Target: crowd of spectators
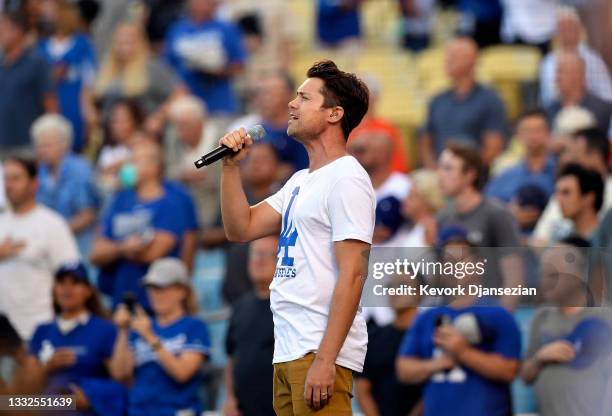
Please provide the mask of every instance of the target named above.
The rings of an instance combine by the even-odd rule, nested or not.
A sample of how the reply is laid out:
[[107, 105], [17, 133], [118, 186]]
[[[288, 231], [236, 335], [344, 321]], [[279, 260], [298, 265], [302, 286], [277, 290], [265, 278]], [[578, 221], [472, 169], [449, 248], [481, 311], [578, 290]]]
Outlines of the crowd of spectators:
[[[220, 164], [197, 170], [193, 162], [215, 147], [224, 132], [261, 123], [268, 134], [254, 146], [240, 167], [247, 199], [252, 205], [275, 193], [296, 170], [309, 168], [305, 147], [287, 135], [288, 103], [295, 94], [296, 26], [284, 0], [4, 0], [0, 4], [0, 393], [73, 393], [80, 415], [137, 415], [198, 414], [207, 408], [228, 416], [272, 415], [273, 326], [268, 289], [276, 266], [278, 239], [270, 237], [250, 243], [229, 243], [222, 226], [219, 196]], [[441, 47], [449, 87], [430, 96], [421, 125], [412, 130], [385, 116], [378, 105], [385, 93], [375, 73], [359, 74], [370, 89], [370, 110], [348, 139], [347, 150], [369, 174], [377, 197], [374, 248], [434, 248], [438, 258], [451, 262], [483, 259], [481, 248], [498, 249], [490, 265], [495, 286], [509, 288], [520, 285], [540, 288], [541, 307], [531, 305], [528, 323], [522, 322], [520, 298], [505, 296], [485, 305], [469, 294], [425, 309], [418, 297], [386, 299], [386, 306], [364, 308], [370, 340], [364, 371], [355, 381], [356, 407], [366, 415], [506, 415], [517, 409], [538, 411], [541, 415], [602, 416], [612, 407], [612, 314], [612, 260], [605, 251], [612, 246], [612, 185], [610, 145], [612, 138], [612, 80], [605, 53], [590, 43], [580, 12], [586, 2], [566, 0], [384, 0], [397, 9], [395, 53], [415, 55]], [[540, 57], [536, 105], [525, 98], [521, 114], [513, 118], [499, 89], [478, 78], [479, 56], [500, 43], [536, 50]], [[362, 13], [374, 0], [316, 0], [305, 2], [314, 10], [312, 47], [330, 54], [358, 54], [368, 47]], [[203, 302], [195, 292], [201, 260], [213, 252], [223, 252], [225, 266], [217, 294], [231, 311], [220, 345], [224, 345], [223, 395], [202, 401], [204, 377], [217, 337], [199, 313]], [[534, 386], [535, 404], [512, 395], [511, 384], [519, 379]], [[449, 10], [456, 16], [452, 36], [442, 37], [436, 31], [438, 17]], [[397, 277], [390, 287], [424, 284], [426, 276]], [[478, 276], [466, 275], [461, 284], [478, 283]]]

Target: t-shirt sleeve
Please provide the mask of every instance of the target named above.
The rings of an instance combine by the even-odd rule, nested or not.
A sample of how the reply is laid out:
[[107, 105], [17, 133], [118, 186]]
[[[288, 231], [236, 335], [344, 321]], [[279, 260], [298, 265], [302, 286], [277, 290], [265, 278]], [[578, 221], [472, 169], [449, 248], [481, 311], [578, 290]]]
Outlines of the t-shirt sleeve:
[[398, 351], [398, 356], [403, 357], [409, 357], [424, 358], [425, 354], [421, 347], [421, 342], [423, 338], [424, 334], [425, 315], [418, 315], [413, 326], [405, 334]]
[[374, 227], [375, 217], [375, 198], [370, 184], [363, 178], [352, 176], [347, 176], [339, 179], [331, 189], [327, 199], [327, 204], [332, 230], [332, 241], [336, 242], [351, 239], [359, 240], [371, 244]]
[[520, 359], [521, 353], [521, 340], [520, 331], [514, 317], [504, 310], [495, 320], [496, 326], [496, 337], [493, 346], [493, 351], [509, 359]]
[[264, 202], [266, 202], [276, 211], [280, 214], [282, 214], [285, 199], [289, 193], [292, 182], [293, 176], [283, 186], [283, 187], [274, 194], [265, 199]]
[[238, 29], [238, 28], [233, 25], [229, 25], [225, 33], [224, 41], [229, 63], [244, 63], [246, 59], [246, 52], [242, 43], [242, 38]]
[[199, 352], [207, 356], [210, 354], [210, 339], [208, 329], [205, 323], [199, 320], [195, 320], [193, 326], [192, 324], [186, 334], [187, 340], [183, 348], [186, 351], [194, 351]]

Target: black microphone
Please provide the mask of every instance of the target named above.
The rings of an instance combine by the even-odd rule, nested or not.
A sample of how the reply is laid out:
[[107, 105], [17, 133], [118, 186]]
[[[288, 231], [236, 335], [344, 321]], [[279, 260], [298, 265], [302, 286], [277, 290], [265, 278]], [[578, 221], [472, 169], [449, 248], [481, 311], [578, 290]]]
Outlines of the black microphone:
[[[195, 166], [199, 169], [205, 166], [207, 166], [235, 152], [230, 148], [224, 145], [219, 146], [203, 156], [201, 158], [194, 162]], [[266, 134], [266, 132], [262, 125], [257, 124], [247, 129], [247, 133], [253, 141], [257, 141], [263, 138]]]

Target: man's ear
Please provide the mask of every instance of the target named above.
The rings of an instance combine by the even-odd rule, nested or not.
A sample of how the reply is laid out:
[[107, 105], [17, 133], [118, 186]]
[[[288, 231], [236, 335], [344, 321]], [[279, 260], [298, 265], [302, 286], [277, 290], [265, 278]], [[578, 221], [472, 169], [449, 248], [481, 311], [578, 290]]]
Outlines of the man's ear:
[[328, 118], [330, 122], [334, 124], [337, 123], [341, 122], [342, 119], [344, 115], [344, 110], [341, 106], [337, 106], [333, 108], [332, 108], [331, 112]]

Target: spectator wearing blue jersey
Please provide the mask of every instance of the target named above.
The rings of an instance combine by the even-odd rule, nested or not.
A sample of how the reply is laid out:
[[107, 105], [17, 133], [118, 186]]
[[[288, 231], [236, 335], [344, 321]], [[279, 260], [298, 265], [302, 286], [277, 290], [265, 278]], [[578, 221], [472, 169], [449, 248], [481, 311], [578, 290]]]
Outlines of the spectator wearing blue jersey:
[[105, 312], [100, 303], [97, 293], [89, 280], [85, 266], [81, 262], [63, 264], [56, 273], [53, 295], [56, 318], [51, 322], [42, 324], [37, 327], [29, 344], [29, 355], [27, 363], [28, 375], [47, 395], [68, 392], [74, 394], [78, 415], [121, 415], [126, 403], [125, 391], [120, 385], [110, 379], [110, 362], [117, 334], [117, 329], [110, 320], [105, 319]]
[[56, 114], [49, 114], [41, 116], [32, 126], [31, 132], [39, 165], [37, 201], [60, 213], [67, 221], [76, 239], [79, 250], [82, 256], [87, 256], [93, 242], [93, 227], [97, 217], [98, 197], [94, 183], [93, 171], [89, 163], [85, 158], [75, 155], [70, 151], [73, 135], [72, 127], [64, 117]]
[[232, 78], [243, 69], [246, 55], [238, 28], [234, 24], [217, 20], [215, 16], [219, 0], [188, 0], [186, 4], [186, 16], [171, 27], [166, 37], [165, 56], [170, 65], [176, 72], [191, 92], [204, 101], [211, 115], [215, 117], [226, 117], [237, 113], [239, 109], [238, 102], [232, 88]]
[[[434, 307], [420, 314], [400, 345], [396, 368], [400, 381], [413, 384], [424, 384], [423, 398], [424, 416], [445, 416], [451, 414], [458, 416], [507, 416], [512, 414], [510, 384], [519, 371], [521, 345], [519, 328], [511, 314], [500, 306], [491, 306], [473, 295], [466, 294], [450, 298], [447, 306]], [[479, 258], [467, 243], [467, 234], [464, 230], [463, 235], [446, 233], [441, 249], [445, 261], [466, 262], [477, 262]], [[450, 286], [460, 285], [467, 290], [468, 285], [480, 283], [481, 277], [475, 273], [466, 274], [460, 281], [453, 276], [441, 277]]]
[[140, 283], [142, 277], [146, 274], [148, 267], [153, 261], [166, 256], [179, 257], [181, 248], [181, 239], [185, 231], [185, 221], [182, 214], [184, 210], [183, 199], [165, 189], [162, 178], [162, 154], [159, 144], [149, 140], [141, 140], [133, 147], [131, 161], [123, 166], [119, 173], [120, 180], [124, 189], [118, 192], [109, 206], [101, 222], [101, 231], [95, 240], [91, 255], [91, 262], [101, 268], [98, 282], [101, 289], [112, 297], [114, 307], [118, 304], [125, 292], [138, 293], [138, 301], [145, 309], [149, 308], [146, 294]]
[[200, 370], [209, 353], [210, 343], [207, 327], [204, 323], [191, 315], [195, 312], [189, 276], [185, 267], [180, 260], [173, 258], [162, 258], [153, 263], [143, 282], [146, 286], [150, 298], [154, 315], [151, 319], [138, 304], [133, 315], [125, 304], [121, 304], [115, 313], [115, 323], [120, 327], [111, 364], [116, 378], [132, 381], [129, 402], [129, 416], [170, 416], [183, 414], [198, 415], [204, 410], [197, 395], [203, 379]]
[[335, 47], [351, 41], [357, 40], [361, 37], [360, 18], [359, 10], [362, 0], [318, 0], [318, 4], [316, 22], [317, 36], [320, 42], [326, 46]]
[[180, 218], [183, 222], [183, 234], [181, 238], [181, 248], [179, 256], [191, 273], [193, 266], [198, 243], [198, 235], [199, 223], [197, 213], [196, 205], [194, 200], [186, 187], [179, 183], [174, 181], [164, 181], [164, 188], [167, 193], [177, 200], [181, 210]]
[[92, 87], [95, 76], [96, 59], [94, 49], [88, 37], [84, 34], [79, 32], [80, 20], [80, 13], [77, 3], [67, 0], [63, 0], [57, 3], [50, 3], [57, 6], [57, 19], [54, 32], [50, 37], [43, 39], [39, 42], [39, 49], [51, 67], [53, 84], [59, 103], [61, 114], [69, 120], [74, 131], [72, 145], [72, 149], [77, 153], [83, 150], [87, 142], [86, 119], [91, 123], [95, 122], [96, 113], [93, 103]]

